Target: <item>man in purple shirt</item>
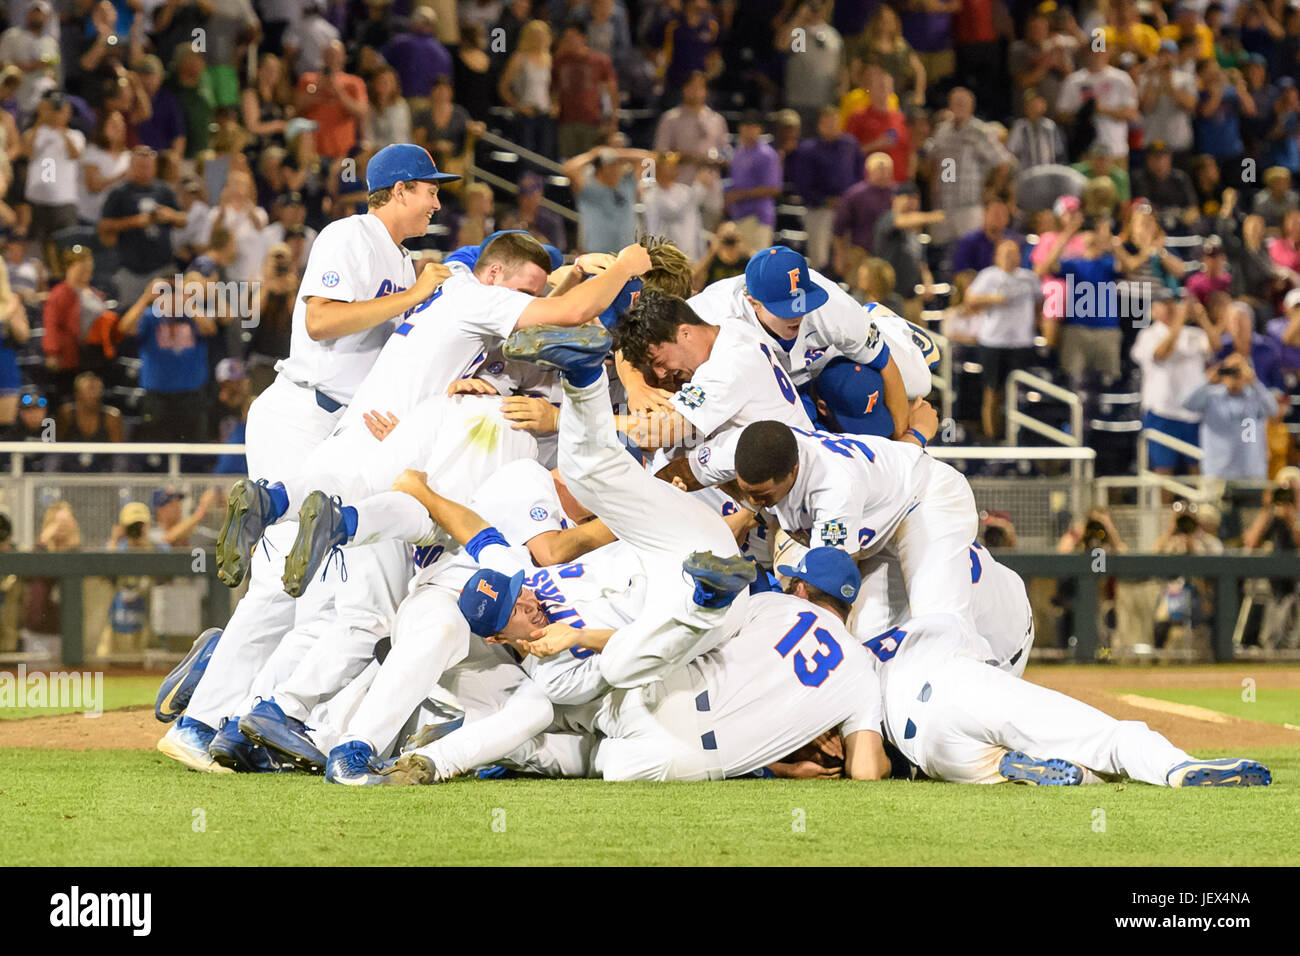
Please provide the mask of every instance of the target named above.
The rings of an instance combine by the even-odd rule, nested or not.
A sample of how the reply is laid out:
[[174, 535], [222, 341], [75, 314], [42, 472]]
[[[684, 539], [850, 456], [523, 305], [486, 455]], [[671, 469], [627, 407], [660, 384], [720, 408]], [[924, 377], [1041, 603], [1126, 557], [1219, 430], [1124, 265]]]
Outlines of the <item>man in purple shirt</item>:
[[380, 51], [384, 59], [398, 73], [403, 97], [428, 97], [435, 79], [442, 76], [451, 76], [453, 65], [449, 51], [433, 36], [436, 26], [436, 16], [430, 7], [416, 7], [411, 17], [410, 32], [398, 33]]
[[731, 187], [724, 194], [728, 218], [736, 222], [737, 228], [751, 249], [771, 247], [775, 220], [775, 205], [782, 188], [782, 166], [780, 158], [773, 147], [760, 139], [763, 129], [761, 114], [754, 109], [743, 114], [738, 127], [739, 143], [733, 154], [730, 166]]
[[186, 135], [185, 118], [177, 98], [163, 85], [164, 75], [162, 63], [155, 55], [144, 56], [136, 68], [146, 93], [151, 97], [152, 113], [150, 118], [135, 125], [135, 131], [141, 143], [161, 152], [171, 151]]
[[819, 114], [816, 138], [804, 139], [794, 154], [794, 187], [806, 205], [807, 258], [811, 267], [820, 271], [825, 269], [830, 258], [835, 210], [840, 198], [859, 178], [859, 144], [854, 137], [841, 132], [838, 107], [828, 104]]
[[956, 64], [954, 48], [953, 21], [961, 6], [961, 0], [932, 0], [926, 3], [916, 3], [900, 15], [903, 36], [915, 51], [923, 64], [928, 85], [933, 86], [954, 73]]
[[851, 186], [843, 195], [836, 210], [833, 223], [835, 272], [842, 276], [848, 275], [851, 248], [856, 247], [871, 255], [873, 251], [875, 225], [883, 213], [891, 208], [894, 193], [893, 160], [887, 153], [876, 152], [869, 155], [865, 163], [865, 179]]
[[1023, 237], [1007, 228], [1010, 221], [1010, 212], [1006, 202], [995, 198], [986, 204], [983, 216], [984, 220], [982, 227], [961, 237], [954, 245], [952, 271], [954, 275], [967, 270], [978, 272], [993, 265], [995, 248], [999, 242], [1005, 238], [1013, 239], [1023, 247]]
[[719, 33], [719, 23], [713, 15], [709, 0], [686, 0], [682, 12], [667, 23], [664, 34], [664, 52], [668, 60], [665, 76], [665, 97], [670, 100], [676, 100], [689, 77], [696, 72], [706, 72], [709, 55], [716, 49]]

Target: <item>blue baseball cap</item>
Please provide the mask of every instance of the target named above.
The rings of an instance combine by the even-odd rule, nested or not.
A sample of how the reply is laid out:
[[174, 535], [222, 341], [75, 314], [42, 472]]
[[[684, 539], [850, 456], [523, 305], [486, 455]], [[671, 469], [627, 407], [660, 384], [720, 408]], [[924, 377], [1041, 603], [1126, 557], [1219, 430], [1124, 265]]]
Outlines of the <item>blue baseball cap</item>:
[[831, 431], [889, 437], [895, 432], [894, 421], [884, 401], [885, 390], [882, 376], [877, 370], [844, 357], [835, 358], [823, 369], [814, 382], [816, 396], [824, 402], [829, 413], [826, 424]]
[[509, 619], [523, 585], [525, 574], [521, 570], [512, 576], [490, 569], [481, 569], [472, 576], [462, 590], [457, 601], [459, 609], [466, 619], [472, 632], [481, 637], [487, 637], [500, 632]]
[[366, 168], [366, 181], [369, 192], [392, 187], [398, 181], [410, 182], [422, 180], [443, 181], [461, 179], [458, 175], [440, 173], [428, 151], [422, 147], [407, 143], [387, 145], [371, 157]]
[[777, 568], [778, 572], [787, 577], [801, 580], [825, 593], [850, 603], [856, 599], [861, 583], [861, 575], [854, 560], [845, 551], [830, 547], [818, 547], [808, 550], [797, 566], [782, 565]]
[[780, 318], [799, 318], [824, 305], [830, 297], [826, 291], [812, 282], [806, 258], [787, 246], [772, 246], [755, 254], [746, 266], [745, 277], [747, 293]]
[[603, 326], [607, 329], [612, 331], [619, 318], [633, 306], [643, 287], [642, 279], [632, 277], [622, 288], [614, 300], [598, 317]]
[[183, 495], [173, 488], [155, 490], [152, 494], [151, 499], [151, 509], [155, 511], [175, 500], [181, 499]]

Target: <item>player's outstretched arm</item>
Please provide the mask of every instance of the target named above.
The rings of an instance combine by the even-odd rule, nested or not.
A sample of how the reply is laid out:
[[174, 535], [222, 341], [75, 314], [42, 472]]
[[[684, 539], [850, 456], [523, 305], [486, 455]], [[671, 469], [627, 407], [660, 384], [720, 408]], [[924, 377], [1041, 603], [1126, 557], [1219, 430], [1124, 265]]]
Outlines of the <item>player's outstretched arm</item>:
[[449, 268], [439, 263], [427, 263], [411, 289], [378, 298], [347, 302], [316, 296], [307, 297], [305, 321], [308, 335], [313, 341], [327, 341], [370, 329], [420, 304], [430, 297], [450, 274]]
[[844, 739], [845, 761], [845, 775], [854, 780], [878, 780], [887, 778], [891, 770], [891, 764], [885, 752], [881, 735], [873, 731], [862, 730], [849, 734]]
[[537, 566], [542, 567], [571, 563], [586, 554], [617, 540], [615, 536], [600, 519], [594, 519], [578, 526], [545, 532], [529, 540], [527, 546]]
[[895, 424], [895, 431], [891, 438], [898, 439], [907, 433], [908, 423], [909, 401], [899, 368], [891, 354], [881, 372], [884, 391], [884, 400]]
[[593, 319], [611, 304], [628, 281], [649, 271], [651, 264], [647, 250], [638, 244], [632, 244], [620, 251], [613, 264], [599, 274], [561, 295], [533, 299], [516, 320], [515, 330], [537, 325], [577, 326]]
[[438, 494], [429, 487], [425, 473], [409, 469], [400, 474], [393, 484], [393, 490], [411, 495], [425, 507], [433, 521], [437, 524], [462, 546], [466, 544], [482, 531], [487, 530], [490, 526], [484, 519], [471, 509]]

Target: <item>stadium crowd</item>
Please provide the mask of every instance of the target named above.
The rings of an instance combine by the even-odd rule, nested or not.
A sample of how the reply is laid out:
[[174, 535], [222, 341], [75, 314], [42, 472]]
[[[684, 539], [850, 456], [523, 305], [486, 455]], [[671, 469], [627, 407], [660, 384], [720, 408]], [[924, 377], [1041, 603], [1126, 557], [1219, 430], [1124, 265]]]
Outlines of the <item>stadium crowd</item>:
[[[958, 417], [969, 441], [1000, 441], [1003, 385], [1011, 369], [1029, 368], [1086, 396], [1089, 422], [1107, 432], [1116, 395], [1140, 395], [1130, 418], [1202, 447], [1204, 472], [1227, 479], [1264, 479], [1298, 457], [1291, 422], [1300, 363], [1300, 5], [1289, 0], [1089, 2], [700, 0], [365, 0], [8, 0], [0, 43], [0, 227], [0, 431], [7, 440], [240, 441], [249, 400], [269, 384], [288, 349], [293, 298], [314, 237], [328, 222], [365, 209], [364, 168], [372, 152], [392, 141], [419, 143], [450, 173], [495, 161], [477, 142], [490, 129], [521, 147], [502, 171], [515, 192], [472, 177], [446, 187], [429, 236], [412, 244], [436, 256], [505, 228], [524, 228], [565, 252], [619, 249], [643, 232], [667, 236], [693, 260], [695, 288], [742, 272], [750, 254], [777, 241], [796, 247], [861, 301], [880, 301], [953, 342]], [[123, 464], [108, 457], [29, 456], [26, 469], [106, 470]], [[206, 284], [196, 308], [175, 309], [155, 278]], [[1243, 417], [1257, 421], [1267, 439], [1248, 448], [1221, 440]], [[1188, 457], [1153, 443], [1151, 466], [1172, 474], [1195, 467]], [[1103, 452], [1100, 471], [1132, 468], [1131, 444], [1116, 464]]]

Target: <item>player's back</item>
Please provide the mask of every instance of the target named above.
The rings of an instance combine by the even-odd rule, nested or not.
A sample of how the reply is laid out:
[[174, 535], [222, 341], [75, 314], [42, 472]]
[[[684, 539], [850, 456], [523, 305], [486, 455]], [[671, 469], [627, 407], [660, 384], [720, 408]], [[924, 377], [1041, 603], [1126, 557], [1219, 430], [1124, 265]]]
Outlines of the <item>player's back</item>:
[[881, 719], [880, 687], [870, 657], [832, 613], [794, 596], [773, 592], [751, 596], [745, 620], [736, 637], [690, 664], [697, 686], [707, 688], [696, 697], [697, 717], [707, 744], [715, 746], [727, 776], [740, 776], [786, 756], [831, 728], [849, 722], [848, 730], [879, 730]]
[[392, 318], [370, 329], [324, 341], [313, 341], [306, 328], [306, 298], [317, 297], [349, 302], [363, 301], [401, 292], [415, 284], [415, 270], [408, 251], [396, 244], [377, 217], [365, 213], [336, 221], [323, 228], [313, 245], [296, 297], [291, 322], [290, 355], [276, 366], [292, 381], [319, 390], [343, 404], [349, 404], [399, 321]]
[[453, 381], [470, 376], [484, 360], [491, 349], [511, 333], [519, 315], [534, 297], [505, 287], [484, 285], [464, 266], [453, 266], [451, 275], [430, 298], [407, 314], [394, 330], [359, 389], [343, 422], [345, 427], [356, 427], [365, 411], [376, 410], [401, 416], [429, 397], [443, 394]]

